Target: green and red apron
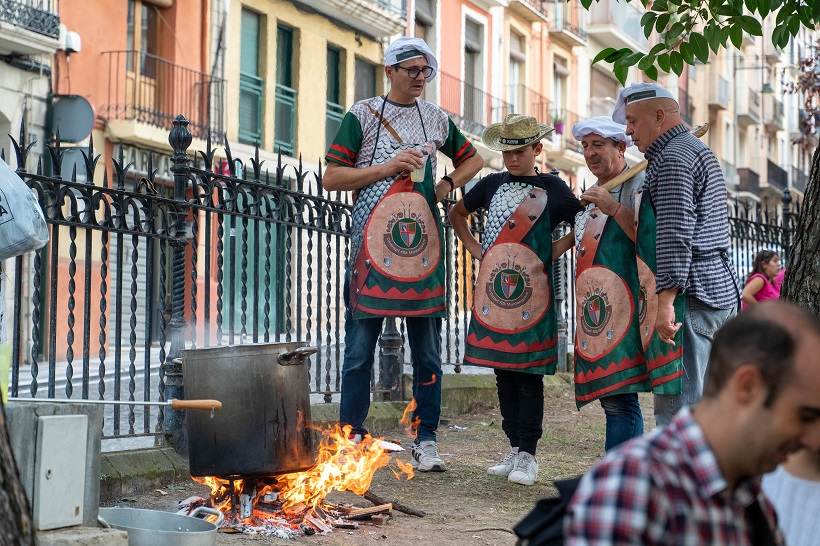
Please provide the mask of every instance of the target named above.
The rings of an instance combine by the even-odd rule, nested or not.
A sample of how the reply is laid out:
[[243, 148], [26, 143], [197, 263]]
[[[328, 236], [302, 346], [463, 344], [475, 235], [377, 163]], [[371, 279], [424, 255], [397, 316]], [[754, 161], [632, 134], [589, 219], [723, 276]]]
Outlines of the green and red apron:
[[354, 318], [395, 317], [444, 317], [446, 312], [445, 300], [442, 226], [436, 205], [431, 168], [428, 161], [424, 182], [414, 184], [407, 173], [396, 177], [385, 194], [374, 207], [364, 229], [363, 243], [351, 271], [350, 300]]
[[639, 308], [639, 289], [638, 272], [635, 256], [635, 245], [614, 219], [604, 214], [596, 207], [583, 212], [587, 220], [583, 233], [577, 245], [576, 282], [575, 388], [576, 404], [578, 408], [601, 397], [633, 392], [649, 391], [649, 375], [646, 368], [638, 322]]
[[[678, 329], [673, 339], [674, 347], [662, 341], [655, 328], [658, 306], [658, 297], [656, 293], [656, 274], [657, 270], [656, 247], [656, 215], [650, 192], [646, 190], [636, 192], [635, 201], [637, 230], [636, 245], [637, 262], [640, 285], [638, 312], [641, 337], [652, 393], [665, 395], [681, 393], [683, 347], [683, 328]], [[676, 322], [684, 322], [685, 297], [678, 293], [673, 302]]]
[[[509, 183], [501, 186], [496, 193], [504, 191], [506, 186], [515, 187], [521, 199], [512, 213], [499, 228], [495, 240], [484, 252], [475, 287], [471, 321], [466, 342], [464, 362], [468, 364], [540, 374], [554, 374], [557, 363], [557, 321], [553, 303], [552, 244], [547, 192], [539, 188]], [[488, 219], [493, 216], [491, 209]]]

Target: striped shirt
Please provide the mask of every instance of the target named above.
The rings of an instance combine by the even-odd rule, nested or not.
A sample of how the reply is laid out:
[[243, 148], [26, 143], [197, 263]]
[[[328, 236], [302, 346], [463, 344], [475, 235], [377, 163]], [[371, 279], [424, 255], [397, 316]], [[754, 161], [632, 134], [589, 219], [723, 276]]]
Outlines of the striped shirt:
[[773, 533], [776, 545], [785, 544], [781, 531], [777, 527], [774, 509], [762, 493], [757, 479], [749, 478], [738, 482], [734, 489], [730, 489], [718, 465], [716, 457], [689, 409], [684, 407], [669, 425], [625, 443], [610, 452], [583, 477], [567, 509], [564, 525], [566, 545], [604, 544], [611, 545], [718, 545], [751, 546], [751, 528], [746, 518], [746, 510], [757, 498]]
[[665, 132], [650, 145], [644, 154], [648, 162], [644, 187], [649, 189], [657, 217], [657, 253], [656, 292], [675, 289], [696, 297], [708, 305], [716, 308], [725, 309], [735, 306], [738, 302], [739, 282], [728, 262], [729, 230], [726, 189], [720, 165], [712, 151], [681, 124]]

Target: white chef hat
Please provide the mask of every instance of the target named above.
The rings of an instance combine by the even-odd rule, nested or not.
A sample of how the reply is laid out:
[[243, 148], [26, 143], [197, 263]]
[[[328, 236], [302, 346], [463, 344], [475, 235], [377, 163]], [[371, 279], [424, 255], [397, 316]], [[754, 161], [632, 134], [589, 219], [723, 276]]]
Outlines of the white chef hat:
[[622, 89], [621, 88], [612, 117], [616, 123], [626, 124], [625, 111], [626, 105], [630, 103], [657, 98], [670, 98], [678, 104], [675, 96], [667, 89], [655, 83], [634, 83]]
[[598, 116], [576, 123], [572, 128], [572, 135], [576, 140], [581, 141], [583, 137], [589, 134], [597, 134], [605, 138], [609, 138], [626, 143], [627, 147], [632, 146], [632, 139], [625, 134], [626, 126], [615, 122], [608, 116]]
[[430, 76], [424, 79], [428, 82], [435, 78], [438, 68], [437, 60], [429, 47], [423, 39], [403, 36], [394, 41], [386, 48], [384, 56], [384, 65], [389, 66], [399, 64], [404, 61], [415, 58], [424, 56], [428, 64], [433, 70]]

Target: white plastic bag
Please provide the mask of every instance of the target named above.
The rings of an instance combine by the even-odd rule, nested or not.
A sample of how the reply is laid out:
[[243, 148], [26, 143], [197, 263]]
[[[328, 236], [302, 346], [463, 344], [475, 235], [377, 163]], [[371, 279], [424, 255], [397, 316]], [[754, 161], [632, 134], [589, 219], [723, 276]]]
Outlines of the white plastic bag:
[[0, 260], [17, 256], [44, 246], [49, 241], [49, 231], [40, 206], [34, 194], [13, 169], [0, 158]]

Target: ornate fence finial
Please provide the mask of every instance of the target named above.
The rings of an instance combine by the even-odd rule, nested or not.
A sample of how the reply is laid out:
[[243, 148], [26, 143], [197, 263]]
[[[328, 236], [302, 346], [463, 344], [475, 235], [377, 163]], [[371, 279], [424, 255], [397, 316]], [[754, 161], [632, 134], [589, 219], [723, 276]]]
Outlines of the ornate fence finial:
[[173, 127], [169, 134], [168, 140], [174, 151], [174, 156], [187, 156], [187, 148], [192, 144], [192, 134], [188, 128], [189, 122], [181, 113], [173, 122]]

